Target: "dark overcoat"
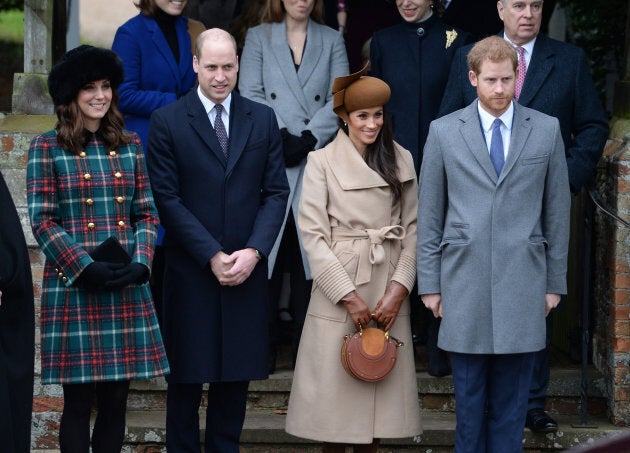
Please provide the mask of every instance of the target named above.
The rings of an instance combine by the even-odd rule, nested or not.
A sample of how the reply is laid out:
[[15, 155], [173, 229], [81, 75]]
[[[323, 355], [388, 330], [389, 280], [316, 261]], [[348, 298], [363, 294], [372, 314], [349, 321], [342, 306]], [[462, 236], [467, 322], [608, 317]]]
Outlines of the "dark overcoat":
[[[390, 86], [392, 93], [387, 108], [393, 120], [394, 138], [400, 145], [411, 152], [417, 175], [422, 159], [422, 151], [428, 132], [430, 122], [437, 117], [442, 97], [448, 78], [452, 59], [457, 49], [470, 42], [470, 34], [446, 25], [435, 13], [430, 18], [419, 24], [406, 22], [375, 32], [371, 42], [371, 75], [382, 79]], [[417, 34], [420, 27], [423, 31], [422, 38]]]
[[247, 280], [239, 286], [221, 286], [209, 267], [209, 260], [221, 250], [228, 254], [247, 247], [256, 248], [267, 257], [273, 245], [283, 220], [289, 191], [282, 154], [282, 143], [276, 118], [271, 108], [244, 98], [233, 92], [230, 111], [229, 160], [225, 158], [196, 89], [175, 103], [158, 110], [152, 116], [147, 153], [149, 171], [161, 221], [167, 231], [164, 243], [166, 258], [163, 323], [166, 347], [172, 371], [171, 382], [191, 383], [264, 379], [268, 376], [267, 266], [265, 259], [258, 263]]
[[[577, 192], [592, 178], [593, 172], [601, 155], [608, 136], [608, 124], [606, 116], [592, 80], [586, 54], [578, 47], [543, 36], [538, 34], [527, 70], [525, 81], [518, 101], [520, 105], [531, 108], [555, 117], [559, 120], [566, 155], [571, 191]], [[455, 56], [440, 109], [440, 117], [467, 106], [477, 97], [476, 90], [469, 82], [466, 58], [472, 46], [465, 46]]]
[[33, 290], [29, 257], [21, 224], [12, 199], [4, 179], [0, 173], [0, 291], [2, 291], [2, 303], [0, 307], [0, 437], [2, 444], [1, 450], [10, 453], [26, 453], [30, 451], [31, 416], [34, 372], [34, 313]]

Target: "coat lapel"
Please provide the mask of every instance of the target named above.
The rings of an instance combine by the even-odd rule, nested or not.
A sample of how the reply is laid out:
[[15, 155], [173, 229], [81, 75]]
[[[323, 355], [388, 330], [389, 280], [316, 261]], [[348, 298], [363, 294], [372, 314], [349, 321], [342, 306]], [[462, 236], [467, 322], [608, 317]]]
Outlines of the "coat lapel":
[[186, 96], [188, 114], [190, 118], [190, 123], [192, 127], [224, 167], [226, 166], [226, 160], [217, 138], [213, 130], [212, 125], [201, 101], [198, 96], [197, 90], [191, 90]]
[[551, 72], [554, 66], [553, 51], [549, 48], [547, 39], [544, 35], [539, 35], [536, 40], [529, 65], [521, 94], [518, 101], [522, 105], [527, 106], [541, 88], [545, 80]]
[[148, 18], [145, 22], [147, 29], [157, 50], [162, 56], [172, 74], [174, 80], [180, 80], [179, 71], [174, 57], [167, 42], [156, 21]]
[[297, 74], [288, 44], [286, 32], [286, 25], [284, 21], [272, 24], [272, 47], [273, 53], [277, 61], [278, 67], [282, 74], [289, 88], [297, 99], [297, 105], [308, 105], [303, 93], [301, 84]]
[[[227, 175], [229, 175], [242, 155], [253, 127], [253, 120], [251, 111], [238, 94], [232, 91], [232, 98], [230, 112], [230, 120], [229, 149], [230, 153], [227, 165]], [[215, 140], [218, 144], [216, 137]]]
[[462, 123], [460, 130], [466, 145], [477, 161], [493, 182], [497, 182], [497, 175], [490, 159], [487, 147], [480, 124], [479, 116], [477, 108], [478, 101], [475, 101], [463, 110], [459, 118]]
[[512, 130], [509, 149], [507, 159], [498, 181], [499, 184], [505, 179], [514, 166], [523, 150], [527, 140], [531, 131], [530, 116], [526, 114], [522, 107], [515, 102], [514, 105], [514, 117], [512, 126]]
[[315, 71], [323, 51], [322, 36], [320, 28], [313, 25], [315, 23], [309, 18], [306, 43], [301, 63], [297, 75], [302, 89], [306, 84]]

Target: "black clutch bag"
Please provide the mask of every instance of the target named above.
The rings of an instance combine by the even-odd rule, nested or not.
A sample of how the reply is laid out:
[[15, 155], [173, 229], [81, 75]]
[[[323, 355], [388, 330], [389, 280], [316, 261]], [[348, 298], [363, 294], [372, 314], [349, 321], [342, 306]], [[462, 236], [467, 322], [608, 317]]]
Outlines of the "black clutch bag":
[[89, 253], [93, 260], [106, 262], [128, 264], [131, 262], [131, 258], [126, 251], [115, 237], [111, 236], [100, 244]]

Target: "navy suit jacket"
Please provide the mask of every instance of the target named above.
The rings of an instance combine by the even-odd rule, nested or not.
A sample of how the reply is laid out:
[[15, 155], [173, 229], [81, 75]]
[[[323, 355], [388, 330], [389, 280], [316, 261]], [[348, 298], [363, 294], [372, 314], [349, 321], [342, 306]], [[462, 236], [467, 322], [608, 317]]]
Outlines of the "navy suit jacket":
[[284, 216], [289, 190], [285, 172], [280, 134], [274, 112], [271, 108], [249, 100], [233, 92], [230, 113], [229, 156], [226, 160], [197, 91], [193, 90], [178, 101], [156, 111], [152, 116], [147, 152], [147, 162], [155, 199], [166, 234], [164, 243], [165, 255], [163, 332], [173, 381], [191, 383], [264, 379], [268, 373], [267, 348], [267, 266], [265, 260], [259, 262], [248, 279], [240, 285], [232, 287], [221, 286], [209, 267], [209, 260], [221, 249], [228, 254], [247, 247], [253, 247], [268, 255], [274, 243]]
[[[571, 191], [577, 192], [590, 181], [608, 136], [608, 122], [591, 77], [590, 68], [585, 53], [578, 47], [543, 36], [538, 34], [519, 100], [519, 104], [558, 118], [565, 147]], [[477, 97], [476, 90], [469, 82], [466, 57], [473, 45], [459, 49], [453, 61], [449, 78], [440, 109], [440, 117], [468, 105]]]

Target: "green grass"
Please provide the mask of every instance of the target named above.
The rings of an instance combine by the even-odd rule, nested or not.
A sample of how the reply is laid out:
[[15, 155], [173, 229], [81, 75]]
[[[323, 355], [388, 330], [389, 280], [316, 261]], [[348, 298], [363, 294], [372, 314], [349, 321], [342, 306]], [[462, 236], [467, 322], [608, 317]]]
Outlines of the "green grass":
[[23, 42], [24, 38], [24, 15], [22, 10], [11, 10], [9, 11], [0, 11], [0, 41]]

